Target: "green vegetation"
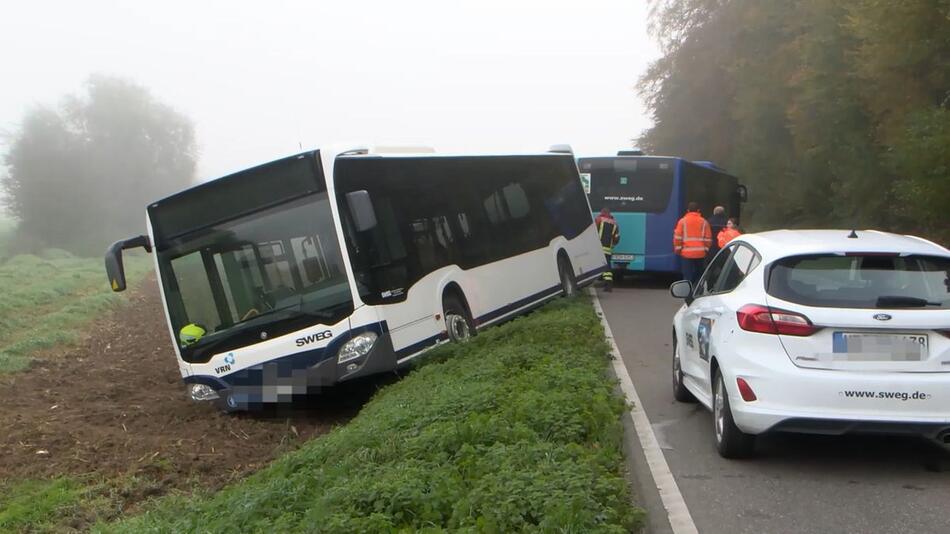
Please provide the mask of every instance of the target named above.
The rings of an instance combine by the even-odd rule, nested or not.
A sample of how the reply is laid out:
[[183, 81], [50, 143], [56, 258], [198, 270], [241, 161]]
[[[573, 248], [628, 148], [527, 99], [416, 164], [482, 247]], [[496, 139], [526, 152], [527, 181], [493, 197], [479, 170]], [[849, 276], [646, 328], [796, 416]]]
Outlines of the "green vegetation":
[[4, 532], [29, 530], [35, 532], [56, 531], [56, 523], [60, 516], [77, 505], [83, 496], [83, 491], [80, 485], [68, 479], [55, 479], [46, 481], [21, 481], [0, 489], [0, 531]]
[[[9, 372], [24, 369], [29, 365], [31, 355], [37, 351], [70, 343], [77, 339], [88, 324], [114, 305], [122, 297], [111, 292], [106, 281], [102, 260], [93, 258], [77, 258], [62, 250], [48, 249], [41, 255], [17, 255], [0, 264], [0, 357], [0, 372]], [[146, 256], [127, 255], [126, 260], [126, 273], [131, 282], [139, 280], [151, 267]]]
[[0, 262], [5, 258], [9, 251], [9, 246], [16, 228], [16, 223], [14, 220], [6, 218], [0, 211]]
[[795, 0], [763, 2], [759, 0], [654, 0], [652, 28], [664, 52], [639, 83], [656, 123], [639, 141], [650, 152], [713, 160], [741, 176], [750, 189], [749, 215], [757, 226], [806, 226], [867, 227], [915, 232], [950, 244], [950, 52], [950, 0], [852, 0]]
[[98, 530], [109, 532], [282, 532], [301, 531], [350, 532], [467, 530], [492, 532], [533, 531], [594, 532], [627, 532], [639, 526], [643, 512], [633, 506], [623, 474], [621, 415], [625, 407], [607, 376], [608, 352], [599, 322], [586, 299], [561, 300], [532, 315], [486, 331], [467, 345], [436, 348], [413, 374], [377, 394], [354, 420], [276, 461], [272, 466], [214, 495], [174, 495], [160, 500], [145, 514], [114, 525], [99, 524]]
[[128, 505], [127, 498], [131, 495], [163, 492], [161, 481], [132, 475], [125, 475], [109, 479], [98, 478], [93, 475], [85, 475], [72, 478], [62, 477], [40, 480], [21, 480], [0, 482], [0, 532], [48, 533], [83, 532], [88, 530], [88, 526], [98, 520], [114, 520], [121, 516], [123, 509]]

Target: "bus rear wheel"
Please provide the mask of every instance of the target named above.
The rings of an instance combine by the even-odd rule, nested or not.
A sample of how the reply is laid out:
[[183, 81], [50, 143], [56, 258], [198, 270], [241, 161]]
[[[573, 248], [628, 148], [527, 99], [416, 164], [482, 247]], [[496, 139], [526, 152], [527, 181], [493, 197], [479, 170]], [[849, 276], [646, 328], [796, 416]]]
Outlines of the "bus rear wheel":
[[558, 269], [562, 287], [563, 296], [567, 298], [574, 297], [577, 293], [577, 285], [570, 262], [564, 257], [562, 256], [558, 258]]
[[455, 343], [464, 343], [473, 337], [475, 333], [474, 323], [466, 309], [456, 295], [447, 295], [443, 301], [443, 309], [447, 333], [449, 340]]

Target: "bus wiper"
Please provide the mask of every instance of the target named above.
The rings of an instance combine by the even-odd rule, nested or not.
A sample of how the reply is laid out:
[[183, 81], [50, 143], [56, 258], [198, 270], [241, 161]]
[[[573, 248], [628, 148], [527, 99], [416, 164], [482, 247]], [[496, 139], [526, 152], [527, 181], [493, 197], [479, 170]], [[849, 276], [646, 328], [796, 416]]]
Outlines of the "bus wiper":
[[895, 307], [912, 307], [941, 306], [941, 302], [932, 302], [922, 298], [894, 295], [896, 296], [886, 295], [884, 296], [879, 296], [876, 301], [876, 307], [880, 308]]
[[332, 312], [324, 309], [307, 309], [304, 304], [303, 294], [300, 293], [298, 303], [295, 309], [298, 313], [305, 316], [318, 318], [321, 319], [331, 319], [336, 315]]
[[333, 313], [323, 310], [310, 310], [300, 309], [299, 312], [302, 315], [314, 317], [322, 319], [329, 319], [335, 316]]

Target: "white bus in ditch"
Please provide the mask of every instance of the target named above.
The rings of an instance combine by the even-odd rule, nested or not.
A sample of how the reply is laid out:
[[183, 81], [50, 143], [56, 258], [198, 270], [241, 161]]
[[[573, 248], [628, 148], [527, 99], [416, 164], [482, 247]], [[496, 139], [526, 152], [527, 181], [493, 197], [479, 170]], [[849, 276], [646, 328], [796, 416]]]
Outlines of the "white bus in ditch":
[[264, 403], [283, 401], [346, 380], [395, 369], [440, 342], [463, 340], [478, 331], [594, 281], [606, 266], [572, 153], [555, 149], [545, 154], [498, 156], [457, 156], [429, 154], [381, 154], [363, 150], [336, 152], [312, 151], [285, 158], [199, 185], [147, 206], [147, 235], [115, 242], [106, 253], [106, 268], [113, 291], [125, 290], [122, 250], [141, 247], [153, 253], [166, 314], [181, 373], [193, 400], [219, 402], [225, 409], [240, 410]]

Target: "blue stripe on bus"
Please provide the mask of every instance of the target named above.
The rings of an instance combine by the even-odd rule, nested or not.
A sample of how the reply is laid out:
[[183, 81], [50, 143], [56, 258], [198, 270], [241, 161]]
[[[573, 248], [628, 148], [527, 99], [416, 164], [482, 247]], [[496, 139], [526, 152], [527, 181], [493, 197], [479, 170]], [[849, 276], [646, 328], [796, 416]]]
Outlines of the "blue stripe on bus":
[[522, 307], [529, 305], [547, 297], [557, 294], [561, 289], [561, 285], [559, 284], [541, 291], [507, 305], [501, 307], [475, 318], [476, 325], [481, 325], [499, 318]]
[[576, 279], [578, 283], [582, 283], [587, 281], [608, 270], [609, 266], [606, 265], [579, 275]]
[[396, 360], [401, 359], [423, 350], [440, 342], [448, 339], [447, 333], [444, 332], [439, 334], [435, 335], [396, 351]]
[[[559, 284], [548, 288], [512, 303], [501, 307], [475, 318], [475, 322], [477, 326], [481, 326], [488, 322], [496, 320], [521, 308], [534, 304], [539, 304], [544, 300], [562, 292], [562, 286]], [[591, 277], [606, 271], [607, 267], [605, 266], [582, 274], [576, 278], [579, 280], [585, 280]]]
[[[263, 383], [263, 364], [276, 364], [279, 376], [290, 376], [292, 371], [306, 369], [336, 355], [342, 345], [357, 334], [367, 331], [373, 331], [381, 336], [389, 331], [387, 323], [383, 321], [355, 328], [338, 337], [325, 347], [297, 353], [277, 358], [219, 377], [208, 375], [193, 375], [183, 378], [184, 383], [204, 384], [218, 390], [240, 385], [255, 386]], [[559, 284], [482, 315], [475, 320], [476, 326], [498, 319], [523, 307], [541, 303], [545, 300], [560, 293], [562, 289]], [[442, 332], [396, 351], [396, 360], [401, 359], [426, 349], [448, 338], [446, 333]], [[605, 271], [607, 267], [600, 267], [577, 276], [578, 281], [589, 279]]]

